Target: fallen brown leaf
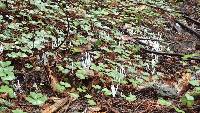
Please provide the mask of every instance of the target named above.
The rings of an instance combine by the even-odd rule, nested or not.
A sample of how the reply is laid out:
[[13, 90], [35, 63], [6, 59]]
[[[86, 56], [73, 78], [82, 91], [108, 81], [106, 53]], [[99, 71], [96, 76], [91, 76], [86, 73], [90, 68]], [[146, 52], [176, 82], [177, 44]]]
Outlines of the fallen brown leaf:
[[183, 73], [183, 74], [182, 78], [178, 81], [178, 85], [177, 90], [178, 90], [180, 95], [181, 95], [188, 90], [189, 84], [190, 79], [191, 81], [191, 73]]
[[72, 97], [68, 97], [70, 96], [63, 98], [64, 99], [56, 100], [56, 102], [52, 105], [51, 106], [44, 108], [46, 109], [41, 112], [42, 113], [52, 113], [58, 110], [62, 107], [67, 103], [70, 104], [71, 102], [72, 101], [73, 101]]

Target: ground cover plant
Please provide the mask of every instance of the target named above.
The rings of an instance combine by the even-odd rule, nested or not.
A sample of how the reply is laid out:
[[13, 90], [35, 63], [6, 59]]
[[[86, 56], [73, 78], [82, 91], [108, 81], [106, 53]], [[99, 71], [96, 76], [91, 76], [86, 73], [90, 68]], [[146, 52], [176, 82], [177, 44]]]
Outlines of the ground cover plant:
[[200, 2], [197, 0], [1, 0], [0, 3], [0, 104], [0, 112], [17, 113], [161, 113], [173, 113], [177, 112], [182, 113], [198, 113], [200, 110], [200, 63], [199, 65], [200, 57], [199, 53], [200, 47]]

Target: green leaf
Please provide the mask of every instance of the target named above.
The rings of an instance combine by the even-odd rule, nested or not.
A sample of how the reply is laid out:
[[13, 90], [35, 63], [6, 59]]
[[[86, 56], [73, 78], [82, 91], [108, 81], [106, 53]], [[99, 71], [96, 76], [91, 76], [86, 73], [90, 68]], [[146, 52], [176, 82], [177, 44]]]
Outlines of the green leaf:
[[3, 81], [14, 80], [15, 78], [13, 71], [14, 67], [15, 66], [10, 66], [11, 62], [10, 61], [2, 62], [1, 60], [0, 64], [0, 68], [1, 66], [0, 71], [0, 76]]
[[185, 95], [187, 99], [188, 100], [192, 100], [193, 102], [194, 99], [195, 98], [187, 93]]
[[69, 83], [65, 82], [61, 82], [57, 84], [56, 85], [56, 89], [60, 92], [64, 92], [62, 91], [67, 90], [65, 89], [71, 87], [71, 85]]
[[6, 73], [2, 71], [0, 71], [0, 77], [2, 77], [6, 76]]
[[22, 111], [23, 110], [17, 109], [16, 110], [12, 110], [13, 113], [27, 113]]
[[63, 92], [66, 88], [63, 86], [59, 84], [56, 84], [56, 90], [60, 92]]
[[187, 107], [192, 107], [192, 106], [194, 103], [194, 97], [190, 95], [187, 93], [181, 98], [181, 101], [183, 104], [189, 106]]
[[83, 97], [85, 97], [89, 99], [93, 97], [92, 96], [88, 94]]
[[95, 106], [96, 104], [97, 103], [93, 100], [91, 99], [87, 99], [89, 100], [87, 101], [90, 106]]
[[9, 71], [5, 73], [8, 75], [6, 76], [1, 77], [1, 79], [4, 81], [8, 81], [16, 79], [15, 78], [14, 73]]
[[186, 60], [193, 57], [198, 56], [200, 55], [196, 53], [192, 54], [187, 54], [182, 57], [183, 60]]
[[101, 86], [99, 85], [92, 85], [93, 88], [97, 89], [101, 89]]
[[72, 97], [76, 99], [80, 98], [79, 97], [79, 94], [75, 93], [69, 93], [71, 97]]
[[4, 99], [0, 98], [0, 104], [3, 105], [10, 107], [14, 106], [14, 104]]
[[10, 98], [14, 98], [15, 97], [13, 89], [6, 85], [4, 85], [0, 87], [0, 93], [8, 93], [10, 97]]
[[83, 86], [76, 89], [80, 92], [86, 92], [86, 90], [87, 88]]
[[67, 69], [63, 69], [65, 70], [62, 70], [62, 73], [66, 74], [70, 72], [71, 71]]
[[159, 104], [166, 106], [171, 106], [172, 104], [172, 103], [168, 101], [161, 98], [159, 99], [158, 100]]
[[195, 90], [198, 92], [200, 92], [200, 87], [195, 87]]
[[6, 5], [2, 2], [0, 2], [0, 9], [6, 9]]
[[34, 105], [40, 105], [44, 104], [47, 99], [47, 96], [45, 96], [40, 93], [30, 92], [30, 95], [27, 97], [26, 98], [27, 101]]
[[26, 62], [25, 67], [29, 69], [33, 67], [31, 64], [27, 63]]
[[132, 102], [136, 100], [137, 98], [134, 94], [133, 96], [130, 92], [129, 96], [125, 97], [126, 100], [130, 102]]
[[0, 112], [3, 113], [4, 113], [6, 109], [9, 109], [7, 107], [1, 106], [0, 107]]
[[103, 87], [102, 92], [104, 92], [105, 95], [108, 96], [112, 95], [112, 92], [106, 88], [104, 88]]
[[175, 106], [172, 107], [174, 108], [176, 112], [181, 113], [186, 113], [184, 111]]
[[66, 74], [70, 72], [71, 71], [65, 68], [60, 65], [58, 67], [59, 71], [60, 71], [64, 74]]
[[79, 79], [86, 79], [87, 75], [87, 73], [85, 69], [79, 69], [81, 70], [77, 70], [76, 75]]
[[199, 86], [200, 84], [199, 85], [199, 80], [192, 80], [188, 82], [193, 86]]
[[6, 67], [10, 65], [11, 63], [11, 61], [6, 61], [4, 62], [0, 61], [0, 67]]
[[71, 86], [69, 83], [65, 82], [60, 82], [60, 84], [66, 88], [72, 87]]

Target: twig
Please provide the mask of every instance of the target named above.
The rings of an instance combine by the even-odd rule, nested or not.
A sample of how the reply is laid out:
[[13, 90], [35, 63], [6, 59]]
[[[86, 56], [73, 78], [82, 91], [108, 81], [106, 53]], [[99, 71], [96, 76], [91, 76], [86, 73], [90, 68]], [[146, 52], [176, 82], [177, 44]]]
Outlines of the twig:
[[68, 23], [67, 28], [67, 32], [64, 37], [66, 38], [59, 44], [61, 45], [59, 45], [55, 48], [50, 50], [48, 49], [47, 49], [43, 51], [38, 52], [31, 55], [30, 57], [43, 54], [44, 53], [48, 51], [57, 51], [69, 38], [68, 39], [69, 35], [70, 25], [69, 18], [70, 17], [66, 16], [67, 20], [67, 25]]
[[119, 111], [113, 108], [112, 107], [107, 100], [106, 102], [108, 106], [108, 109], [112, 111], [114, 113], [121, 113]]
[[[137, 3], [135, 4], [141, 5], [145, 5], [154, 9], [157, 11], [161, 11], [159, 13], [162, 15], [168, 16], [169, 17], [164, 17], [167, 19], [171, 21], [172, 22], [176, 22], [177, 23], [182, 27], [189, 31], [190, 33], [195, 35], [195, 37], [196, 35], [199, 40], [200, 38], [200, 34], [190, 28], [179, 21], [174, 17], [171, 15], [165, 13], [165, 12], [170, 13], [170, 11], [168, 11], [162, 8], [155, 6], [154, 6], [150, 4], [141, 3]], [[195, 21], [195, 23], [199, 23], [198, 24], [200, 23], [190, 18], [190, 20]], [[189, 20], [189, 17], [188, 18]]]
[[57, 101], [57, 102], [52, 105], [46, 109], [41, 112], [42, 113], [52, 113], [56, 111], [66, 104], [67, 102], [71, 103], [69, 102], [73, 100], [72, 99], [71, 97], [66, 97], [62, 99]]
[[200, 41], [200, 34], [198, 33], [194, 30], [193, 30], [179, 21], [177, 20], [175, 20], [179, 25], [187, 30], [191, 33], [197, 36], [197, 37]]
[[61, 45], [59, 45], [55, 48], [52, 50], [55, 51], [61, 47], [67, 40], [69, 35], [70, 28], [69, 17], [67, 15], [67, 25], [68, 23], [67, 27], [68, 25], [67, 29], [67, 33], [64, 40], [59, 44]]
[[196, 20], [189, 17], [190, 16], [183, 15], [183, 17], [191, 21], [197, 25], [200, 26], [200, 22]]
[[71, 99], [69, 99], [69, 101], [67, 105], [66, 105], [61, 109], [60, 109], [58, 113], [63, 113], [67, 111], [70, 105], [73, 100]]
[[183, 55], [182, 54], [172, 53], [161, 52], [153, 51], [142, 48], [142, 52], [143, 51], [147, 53], [151, 53], [159, 55], [163, 55], [172, 56], [179, 57], [183, 57]]
[[53, 73], [51, 69], [50, 70], [51, 66], [50, 68], [49, 63], [47, 63], [47, 65], [45, 67], [48, 74], [48, 76], [50, 79], [50, 86], [52, 87], [53, 91], [56, 91], [56, 85], [58, 84], [58, 80], [54, 74], [53, 76]]
[[[142, 48], [141, 50], [147, 53], [151, 53], [159, 55], [164, 55], [168, 56], [179, 57], [180, 58], [184, 56], [184, 54], [172, 53], [161, 52], [153, 51]], [[185, 61], [190, 60], [188, 61], [192, 60], [195, 60], [200, 61], [200, 58], [189, 58]]]

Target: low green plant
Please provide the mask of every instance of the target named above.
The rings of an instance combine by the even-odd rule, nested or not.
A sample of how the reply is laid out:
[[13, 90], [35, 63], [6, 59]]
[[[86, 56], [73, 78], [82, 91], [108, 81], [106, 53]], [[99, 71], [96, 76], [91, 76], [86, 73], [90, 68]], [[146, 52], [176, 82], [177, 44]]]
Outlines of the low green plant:
[[93, 88], [99, 90], [101, 89], [101, 86], [99, 85], [92, 85]]
[[112, 95], [112, 92], [106, 88], [103, 88], [102, 91], [106, 96], [108, 96]]
[[83, 97], [87, 98], [87, 103], [91, 106], [95, 106], [96, 104], [97, 103], [93, 100], [91, 95], [88, 94]]
[[190, 91], [186, 92], [186, 94], [185, 95], [181, 97], [181, 100], [182, 104], [187, 106], [188, 107], [192, 107], [194, 105], [195, 101], [195, 97], [199, 96], [200, 94], [200, 89], [199, 85], [200, 87], [199, 80], [192, 80], [188, 82], [193, 86], [194, 86], [194, 89]]
[[194, 69], [196, 70], [194, 70], [196, 74], [200, 73], [200, 67], [198, 66], [194, 66]]
[[198, 57], [200, 55], [196, 53], [192, 53], [194, 54], [187, 54], [182, 57], [183, 60], [186, 60], [194, 57]]
[[61, 66], [62, 65], [58, 65], [57, 67], [59, 71], [63, 73], [64, 74], [66, 74], [70, 72], [70, 70]]
[[181, 98], [181, 102], [188, 107], [192, 107], [194, 104], [194, 97], [187, 93]]
[[5, 9], [6, 7], [6, 5], [2, 2], [0, 2], [0, 9]]
[[182, 110], [175, 106], [169, 101], [166, 100], [162, 98], [160, 98], [159, 100], [158, 98], [158, 103], [164, 106], [170, 107], [175, 109], [176, 112], [180, 113], [184, 113], [186, 112]]
[[4, 61], [6, 62], [0, 61], [0, 76], [3, 81], [7, 81], [14, 80], [15, 79], [14, 72], [13, 73], [14, 66], [10, 66], [11, 64], [11, 62], [9, 61]]
[[76, 76], [80, 79], [85, 79], [89, 76], [87, 76], [87, 71], [84, 69], [80, 69], [76, 71]]
[[44, 104], [47, 99], [47, 96], [41, 94], [43, 93], [30, 92], [30, 94], [27, 98], [26, 96], [26, 100], [30, 103], [34, 105], [40, 105]]
[[71, 93], [68, 94], [75, 99], [78, 99], [79, 98], [79, 94], [75, 92]]
[[2, 106], [0, 106], [0, 111], [1, 113], [5, 112], [6, 109], [8, 109], [8, 107]]
[[130, 93], [125, 99], [130, 102], [134, 101], [138, 98], [134, 95], [133, 95]]
[[88, 89], [84, 86], [82, 86], [76, 89], [81, 93], [85, 93], [87, 90]]
[[112, 77], [114, 82], [121, 83], [126, 83], [126, 81], [124, 79], [124, 74], [119, 72], [116, 70], [110, 70], [110, 73], [109, 71], [108, 76]]
[[126, 100], [130, 102], [132, 102], [136, 100], [137, 99], [136, 95], [134, 95], [130, 93], [128, 96], [122, 94], [121, 97], [122, 97]]
[[9, 57], [14, 58], [27, 57], [27, 55], [25, 53], [21, 52], [12, 52], [6, 55]]
[[137, 86], [142, 84], [144, 81], [145, 80], [137, 78], [135, 79], [131, 78], [130, 80], [129, 78], [129, 82], [131, 82], [133, 86]]
[[56, 84], [56, 87], [57, 91], [62, 92], [68, 88], [72, 86], [68, 83], [66, 82], [58, 82], [60, 83]]
[[199, 80], [193, 80], [189, 81], [189, 83], [193, 86], [200, 86]]
[[33, 68], [33, 66], [31, 64], [27, 63], [26, 62], [25, 67], [29, 69]]
[[7, 85], [4, 85], [0, 86], [0, 93], [7, 93], [8, 94], [10, 98], [15, 98], [16, 96], [14, 93], [13, 89], [11, 88]]
[[87, 99], [87, 103], [91, 106], [95, 106], [96, 104], [96, 102], [92, 99]]
[[199, 96], [200, 94], [200, 87], [195, 87], [191, 93], [191, 95], [195, 96]]
[[6, 105], [4, 106], [10, 107], [14, 106], [14, 104], [7, 100], [0, 98], [0, 104], [2, 105]]
[[105, 71], [106, 67], [107, 66], [102, 63], [98, 63], [98, 66], [93, 63], [92, 64], [90, 69], [92, 69], [96, 71], [101, 72]]
[[16, 110], [12, 110], [12, 113], [27, 113], [22, 111], [23, 110], [17, 109]]
[[163, 98], [159, 98], [161, 99], [158, 99], [158, 103], [160, 104], [168, 107], [172, 105], [173, 104], [169, 101], [163, 99]]

